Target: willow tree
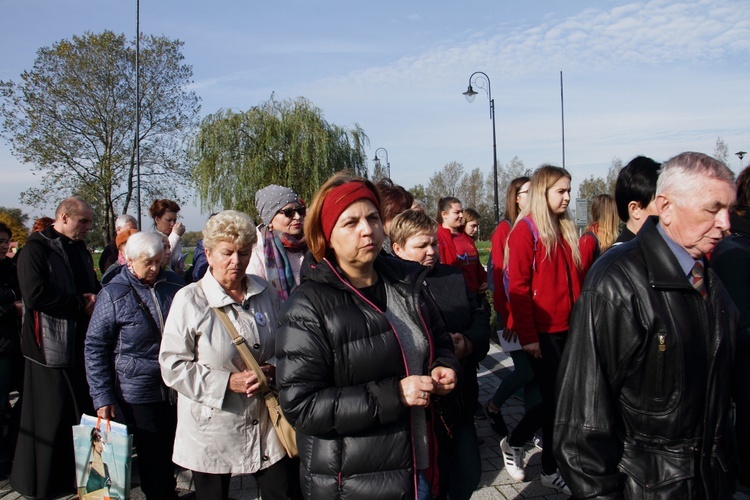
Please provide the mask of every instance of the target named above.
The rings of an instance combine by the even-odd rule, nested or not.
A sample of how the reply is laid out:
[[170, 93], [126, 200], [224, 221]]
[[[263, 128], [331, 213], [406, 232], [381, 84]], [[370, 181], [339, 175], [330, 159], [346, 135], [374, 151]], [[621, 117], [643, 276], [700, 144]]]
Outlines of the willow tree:
[[326, 121], [320, 109], [304, 98], [277, 101], [273, 94], [270, 99], [244, 112], [237, 113], [230, 110], [222, 110], [205, 118], [191, 148], [192, 156], [192, 175], [202, 207], [207, 210], [224, 209], [236, 209], [255, 216], [254, 197], [257, 190], [271, 183], [291, 187], [305, 200], [310, 200], [317, 189], [335, 172], [346, 168], [363, 177], [367, 173], [365, 151], [368, 138], [357, 124], [350, 130]]
[[[147, 204], [155, 197], [172, 197], [189, 173], [186, 153], [187, 138], [192, 136], [198, 123], [199, 98], [186, 88], [192, 83], [192, 67], [183, 63], [182, 42], [164, 37], [141, 35], [140, 54], [141, 89], [140, 102], [136, 102], [136, 52], [135, 39], [128, 41], [125, 36], [106, 31], [100, 34], [87, 33], [39, 49], [33, 68], [22, 73], [20, 82], [0, 82], [0, 116], [3, 120], [3, 134], [11, 143], [13, 154], [43, 176], [39, 185], [22, 193], [23, 202], [37, 207], [56, 202], [71, 194], [82, 195], [92, 206], [104, 239], [113, 235], [115, 214], [134, 210], [136, 182], [136, 146], [140, 145], [140, 166], [143, 203]], [[139, 105], [141, 110], [140, 134], [136, 138], [136, 110]]]

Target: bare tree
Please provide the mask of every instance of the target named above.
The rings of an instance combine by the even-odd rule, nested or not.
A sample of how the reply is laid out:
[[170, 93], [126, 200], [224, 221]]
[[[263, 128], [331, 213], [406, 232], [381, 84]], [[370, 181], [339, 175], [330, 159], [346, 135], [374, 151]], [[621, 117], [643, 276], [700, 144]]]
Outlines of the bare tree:
[[623, 163], [621, 159], [617, 157], [614, 157], [610, 166], [608, 170], [605, 183], [606, 185], [606, 192], [614, 197], [616, 182], [619, 174], [623, 167]]
[[600, 177], [594, 177], [593, 175], [581, 182], [579, 189], [578, 197], [590, 200], [596, 195], [606, 193], [607, 189], [605, 181]]
[[728, 147], [721, 137], [718, 137], [715, 144], [714, 154], [714, 158], [728, 165], [729, 157], [729, 152]]
[[458, 197], [460, 185], [464, 175], [464, 168], [462, 164], [455, 161], [448, 163], [439, 171], [434, 174], [430, 179], [427, 187], [428, 203], [428, 207], [436, 207], [439, 199], [445, 197]]

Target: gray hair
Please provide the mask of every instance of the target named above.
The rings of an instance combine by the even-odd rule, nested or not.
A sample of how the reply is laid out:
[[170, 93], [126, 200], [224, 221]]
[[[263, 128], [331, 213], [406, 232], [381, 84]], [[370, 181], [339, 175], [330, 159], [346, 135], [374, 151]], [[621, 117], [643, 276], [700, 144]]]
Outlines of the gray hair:
[[123, 214], [118, 216], [115, 220], [115, 224], [114, 225], [116, 229], [122, 229], [126, 224], [130, 224], [134, 229], [138, 229], [137, 220], [131, 215], [127, 214]]
[[656, 192], [657, 196], [667, 193], [675, 195], [677, 203], [688, 203], [694, 195], [702, 190], [705, 178], [712, 178], [725, 182], [734, 188], [735, 182], [734, 173], [722, 162], [706, 154], [694, 152], [682, 152], [664, 163], [657, 181]]
[[141, 258], [145, 258], [150, 259], [164, 252], [164, 248], [161, 235], [155, 232], [139, 232], [131, 235], [128, 239], [123, 253], [127, 259], [134, 260]]
[[230, 242], [239, 246], [254, 245], [257, 240], [256, 227], [249, 215], [238, 211], [230, 210], [225, 210], [212, 217], [207, 221], [203, 231], [203, 243], [205, 249], [212, 250], [219, 242]]

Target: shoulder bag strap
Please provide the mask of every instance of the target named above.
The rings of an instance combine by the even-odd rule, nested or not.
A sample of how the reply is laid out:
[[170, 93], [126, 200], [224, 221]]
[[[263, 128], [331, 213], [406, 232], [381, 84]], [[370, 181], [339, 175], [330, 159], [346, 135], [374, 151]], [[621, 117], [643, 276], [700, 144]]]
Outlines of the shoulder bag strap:
[[140, 307], [144, 312], [150, 322], [152, 327], [160, 334], [160, 338], [163, 333], [162, 329], [152, 314], [149, 307], [143, 300], [138, 293], [134, 285], [130, 282], [130, 286], [135, 297]]
[[[246, 340], [240, 335], [228, 316], [222, 308], [211, 307], [218, 317], [232, 338], [233, 342], [240, 354], [247, 367], [254, 372], [260, 384], [261, 392], [264, 395], [270, 391], [265, 375], [247, 346]], [[201, 278], [198, 282], [198, 284], [205, 294]]]

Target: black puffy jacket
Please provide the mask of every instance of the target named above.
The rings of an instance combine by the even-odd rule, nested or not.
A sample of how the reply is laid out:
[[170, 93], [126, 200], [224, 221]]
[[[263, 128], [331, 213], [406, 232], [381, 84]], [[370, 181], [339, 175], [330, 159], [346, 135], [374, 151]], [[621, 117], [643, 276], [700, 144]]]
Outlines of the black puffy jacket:
[[[301, 461], [303, 494], [310, 499], [355, 498], [389, 499], [414, 497], [416, 476], [413, 464], [409, 411], [399, 400], [399, 382], [407, 373], [400, 343], [385, 316], [360, 294], [327, 259], [317, 263], [308, 253], [302, 267], [302, 281], [284, 305], [276, 341], [277, 371], [282, 409], [296, 428]], [[375, 262], [375, 270], [404, 297], [417, 324], [433, 325], [429, 335], [431, 351], [424, 374], [437, 365], [448, 366], [459, 372], [460, 368], [452, 350], [451, 338], [445, 332], [434, 304], [422, 295], [421, 288], [427, 268], [387, 256], [379, 256]]]
[[486, 355], [489, 350], [490, 318], [486, 311], [475, 299], [476, 295], [469, 292], [461, 270], [456, 267], [437, 263], [426, 277], [428, 292], [438, 306], [447, 332], [464, 334], [471, 342], [473, 349], [472, 354], [461, 361], [463, 377], [454, 391], [436, 401], [437, 412], [442, 413], [442, 423], [449, 426], [472, 420], [479, 393], [477, 374], [478, 364]]
[[721, 282], [709, 267], [705, 275], [708, 309], [700, 293], [693, 288], [671, 250], [656, 229], [657, 217], [650, 217], [635, 238], [604, 253], [588, 273], [581, 296], [573, 309], [568, 339], [560, 366], [553, 449], [561, 472], [576, 498], [603, 498], [714, 499], [731, 498], [733, 487], [731, 475], [735, 457], [734, 435], [729, 415], [731, 377], [738, 313]]

